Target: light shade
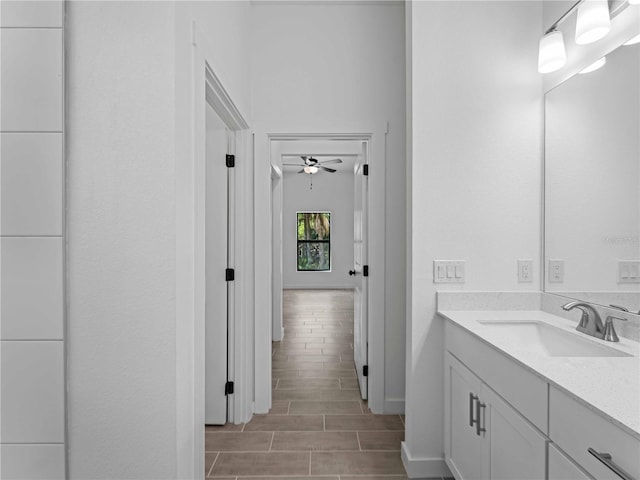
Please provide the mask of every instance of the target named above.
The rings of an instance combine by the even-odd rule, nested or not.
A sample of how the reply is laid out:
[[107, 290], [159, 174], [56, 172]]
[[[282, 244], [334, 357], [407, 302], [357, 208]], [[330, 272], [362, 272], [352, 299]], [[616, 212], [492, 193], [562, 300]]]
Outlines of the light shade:
[[606, 57], [603, 57], [598, 60], [579, 72], [579, 74], [584, 74], [592, 72], [599, 69], [600, 68], [606, 64]]
[[632, 5], [640, 5], [640, 0], [628, 0], [628, 3]]
[[592, 43], [606, 36], [610, 29], [610, 16], [607, 0], [583, 0], [578, 9], [576, 24], [575, 40], [577, 44], [583, 45]]
[[562, 32], [558, 31], [553, 31], [546, 34], [540, 39], [539, 48], [538, 71], [541, 73], [549, 73], [557, 70], [563, 67], [566, 63], [566, 52]]
[[305, 166], [304, 168], [304, 172], [308, 174], [313, 174], [317, 172], [319, 170], [317, 166], [315, 166], [311, 165], [313, 166]]
[[633, 45], [639, 43], [640, 43], [640, 34], [637, 35], [626, 42], [623, 44], [626, 46]]

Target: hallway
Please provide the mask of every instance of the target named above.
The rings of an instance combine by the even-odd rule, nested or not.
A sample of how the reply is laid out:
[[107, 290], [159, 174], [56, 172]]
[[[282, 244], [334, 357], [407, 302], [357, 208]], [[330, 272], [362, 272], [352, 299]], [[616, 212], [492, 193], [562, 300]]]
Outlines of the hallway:
[[320, 476], [328, 480], [343, 480], [353, 476], [360, 480], [371, 477], [401, 480], [407, 478], [400, 458], [400, 443], [404, 438], [404, 425], [402, 415], [372, 415], [360, 397], [353, 359], [353, 292], [345, 290], [285, 290], [283, 300], [284, 340], [273, 344], [273, 404], [269, 415], [255, 415], [249, 424], [206, 428], [206, 453], [205, 466], [208, 477], [240, 478], [245, 477], [301, 477]]

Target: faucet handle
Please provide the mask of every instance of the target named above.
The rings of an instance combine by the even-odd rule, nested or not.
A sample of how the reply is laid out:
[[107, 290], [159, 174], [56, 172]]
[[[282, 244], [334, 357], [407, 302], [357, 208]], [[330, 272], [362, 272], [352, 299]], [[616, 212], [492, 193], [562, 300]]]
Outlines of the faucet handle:
[[607, 341], [615, 342], [619, 342], [619, 338], [614, 329], [613, 320], [617, 320], [626, 321], [627, 319], [619, 317], [613, 316], [606, 316], [604, 335], [603, 339]]

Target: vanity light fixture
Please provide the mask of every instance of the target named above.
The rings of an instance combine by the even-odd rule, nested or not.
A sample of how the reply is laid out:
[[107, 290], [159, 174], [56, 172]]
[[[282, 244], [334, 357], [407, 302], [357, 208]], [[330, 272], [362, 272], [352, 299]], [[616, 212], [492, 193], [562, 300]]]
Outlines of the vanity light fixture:
[[640, 34], [637, 35], [626, 42], [623, 44], [626, 46], [634, 45], [635, 44], [640, 43]]
[[546, 33], [540, 40], [539, 47], [538, 70], [541, 73], [549, 73], [558, 70], [564, 66], [567, 60], [563, 35], [561, 31], [553, 30]]
[[579, 5], [577, 14], [575, 38], [576, 43], [580, 45], [590, 44], [606, 36], [610, 29], [610, 14], [607, 0], [583, 0]]
[[606, 57], [603, 57], [598, 60], [579, 72], [579, 74], [584, 74], [589, 73], [595, 71], [599, 69], [606, 64]]

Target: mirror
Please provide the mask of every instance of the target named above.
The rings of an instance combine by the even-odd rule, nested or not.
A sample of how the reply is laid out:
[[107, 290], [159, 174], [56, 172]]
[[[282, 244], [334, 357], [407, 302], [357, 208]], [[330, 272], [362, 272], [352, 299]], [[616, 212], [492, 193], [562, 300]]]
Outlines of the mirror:
[[619, 47], [607, 55], [605, 65], [597, 71], [573, 76], [545, 94], [545, 158], [544, 227], [545, 291], [601, 305], [619, 305], [638, 315], [640, 309], [640, 44]]

